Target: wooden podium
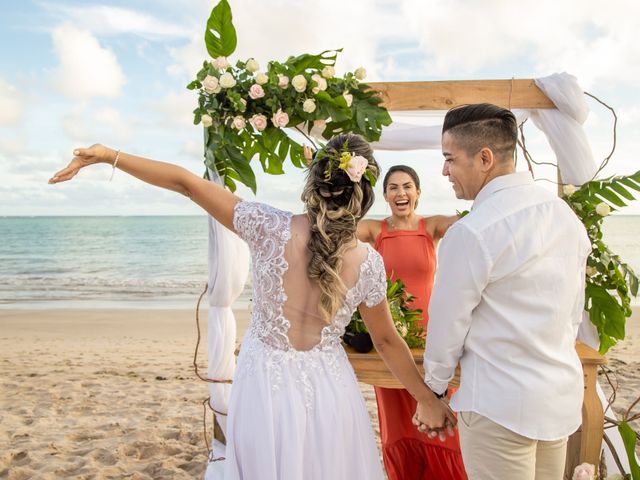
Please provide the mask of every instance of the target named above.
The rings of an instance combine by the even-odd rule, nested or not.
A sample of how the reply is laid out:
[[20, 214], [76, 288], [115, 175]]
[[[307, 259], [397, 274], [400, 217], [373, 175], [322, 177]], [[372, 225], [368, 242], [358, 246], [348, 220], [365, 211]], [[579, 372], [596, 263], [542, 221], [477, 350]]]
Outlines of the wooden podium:
[[[606, 359], [595, 350], [580, 342], [576, 342], [576, 350], [583, 366], [585, 390], [582, 411], [583, 422], [580, 431], [580, 437], [579, 452], [576, 459], [568, 451], [567, 460], [572, 465], [567, 465], [571, 472], [575, 466], [583, 462], [587, 462], [597, 466], [600, 460], [600, 453], [603, 435], [604, 415], [602, 405], [596, 391], [597, 371], [598, 365], [606, 364]], [[360, 353], [345, 345], [345, 349], [359, 381], [371, 385], [389, 388], [402, 388], [402, 386], [387, 368], [381, 358], [375, 350], [368, 353]], [[420, 372], [424, 375], [422, 349], [412, 349], [411, 352]], [[454, 379], [450, 382], [450, 386], [455, 387], [459, 386], [459, 366]]]

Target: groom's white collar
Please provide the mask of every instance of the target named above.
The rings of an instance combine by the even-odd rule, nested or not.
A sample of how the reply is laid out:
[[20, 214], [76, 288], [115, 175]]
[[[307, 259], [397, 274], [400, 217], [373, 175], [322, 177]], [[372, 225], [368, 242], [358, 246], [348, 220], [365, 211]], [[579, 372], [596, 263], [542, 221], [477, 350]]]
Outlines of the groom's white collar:
[[475, 208], [497, 191], [515, 187], [534, 183], [531, 173], [528, 171], [523, 171], [499, 176], [493, 179], [484, 186], [477, 195], [474, 201], [472, 208]]

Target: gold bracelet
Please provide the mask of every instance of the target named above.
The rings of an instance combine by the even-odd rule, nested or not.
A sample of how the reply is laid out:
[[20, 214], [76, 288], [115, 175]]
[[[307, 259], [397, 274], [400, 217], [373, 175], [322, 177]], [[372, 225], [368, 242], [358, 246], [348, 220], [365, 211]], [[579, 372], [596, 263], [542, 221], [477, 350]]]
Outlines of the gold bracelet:
[[113, 165], [112, 166], [112, 171], [111, 175], [109, 179], [109, 182], [111, 182], [113, 178], [115, 173], [118, 160], [119, 160], [120, 150], [117, 150]]

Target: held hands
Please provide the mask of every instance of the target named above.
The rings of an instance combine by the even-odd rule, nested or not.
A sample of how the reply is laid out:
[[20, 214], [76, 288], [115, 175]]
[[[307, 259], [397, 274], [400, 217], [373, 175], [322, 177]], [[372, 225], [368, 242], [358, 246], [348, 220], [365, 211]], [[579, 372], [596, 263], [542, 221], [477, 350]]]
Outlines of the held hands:
[[454, 428], [457, 423], [457, 419], [447, 403], [443, 400], [439, 400], [434, 397], [434, 400], [418, 402], [416, 410], [412, 420], [413, 424], [417, 427], [419, 431], [426, 434], [431, 438], [438, 437], [441, 442], [446, 441], [445, 430], [449, 436], [454, 436]]
[[81, 148], [74, 150], [74, 157], [67, 167], [57, 172], [48, 181], [49, 184], [54, 184], [70, 180], [77, 174], [80, 169], [95, 163], [108, 163], [113, 164], [116, 155], [115, 151], [99, 144], [96, 144], [88, 148]]

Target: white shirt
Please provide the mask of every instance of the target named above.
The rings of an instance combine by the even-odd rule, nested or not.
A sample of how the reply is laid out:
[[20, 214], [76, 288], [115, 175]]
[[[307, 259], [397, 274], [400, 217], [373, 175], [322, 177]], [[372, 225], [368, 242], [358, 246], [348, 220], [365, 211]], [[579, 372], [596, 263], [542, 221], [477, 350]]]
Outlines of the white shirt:
[[455, 411], [473, 411], [517, 433], [532, 439], [555, 440], [571, 434], [580, 426], [583, 397], [583, 375], [580, 361], [575, 349], [575, 340], [584, 305], [586, 259], [592, 247], [583, 225], [565, 202], [534, 183], [528, 171], [497, 177], [484, 186], [477, 196], [470, 213], [452, 226], [445, 235], [439, 250], [439, 264], [430, 303], [425, 358], [426, 382], [435, 393], [444, 392], [459, 362], [461, 366], [460, 388], [453, 396], [451, 406]]

